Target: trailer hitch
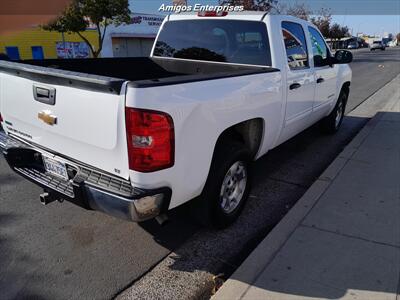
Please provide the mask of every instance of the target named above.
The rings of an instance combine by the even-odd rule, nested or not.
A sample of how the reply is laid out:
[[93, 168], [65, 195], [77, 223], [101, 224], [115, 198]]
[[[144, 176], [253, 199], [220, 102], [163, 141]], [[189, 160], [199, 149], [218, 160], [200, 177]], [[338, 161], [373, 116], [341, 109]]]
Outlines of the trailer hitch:
[[51, 193], [45, 191], [41, 194], [40, 195], [40, 201], [43, 205], [47, 205], [55, 201], [63, 202], [62, 201], [62, 200], [57, 197], [56, 197]]

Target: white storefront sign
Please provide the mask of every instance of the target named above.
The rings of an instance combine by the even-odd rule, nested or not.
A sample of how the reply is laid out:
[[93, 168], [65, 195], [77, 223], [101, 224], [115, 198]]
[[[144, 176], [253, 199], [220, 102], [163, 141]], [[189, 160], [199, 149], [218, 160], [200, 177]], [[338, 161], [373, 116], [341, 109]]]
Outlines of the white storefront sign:
[[132, 23], [118, 26], [110, 25], [107, 27], [106, 34], [104, 40], [103, 49], [101, 53], [101, 57], [113, 57], [113, 39], [145, 39], [154, 40], [162, 23], [165, 16], [159, 15], [147, 14], [133, 13], [131, 16], [131, 22]]

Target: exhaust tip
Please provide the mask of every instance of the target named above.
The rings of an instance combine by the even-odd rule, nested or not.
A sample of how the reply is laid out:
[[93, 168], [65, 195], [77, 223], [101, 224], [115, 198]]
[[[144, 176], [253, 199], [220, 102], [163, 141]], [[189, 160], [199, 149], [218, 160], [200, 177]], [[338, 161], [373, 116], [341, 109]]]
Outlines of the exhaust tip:
[[155, 217], [156, 220], [161, 226], [166, 224], [169, 220], [168, 216], [166, 214], [162, 214]]

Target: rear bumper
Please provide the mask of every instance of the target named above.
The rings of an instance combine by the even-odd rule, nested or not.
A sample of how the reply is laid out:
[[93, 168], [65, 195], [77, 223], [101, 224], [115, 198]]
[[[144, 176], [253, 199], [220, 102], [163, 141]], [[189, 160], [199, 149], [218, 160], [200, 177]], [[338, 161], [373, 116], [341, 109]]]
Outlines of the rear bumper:
[[42, 187], [49, 195], [51, 199], [58, 200], [66, 200], [86, 209], [100, 211], [118, 218], [138, 222], [153, 218], [167, 211], [169, 206], [171, 195], [171, 189], [167, 188], [149, 189], [142, 189], [131, 186], [130, 182], [99, 171], [83, 164], [64, 157], [61, 158], [66, 164], [69, 176], [69, 181], [48, 174], [44, 171], [41, 155], [43, 153], [49, 154], [50, 152], [12, 137], [7, 136], [4, 132], [0, 130], [0, 149], [12, 169], [17, 173], [32, 182]]

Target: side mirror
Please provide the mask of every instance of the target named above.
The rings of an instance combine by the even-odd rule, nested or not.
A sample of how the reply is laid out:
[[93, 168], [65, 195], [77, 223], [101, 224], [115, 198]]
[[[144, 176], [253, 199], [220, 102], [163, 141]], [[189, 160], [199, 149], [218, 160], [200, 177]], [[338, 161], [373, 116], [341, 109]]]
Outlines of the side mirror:
[[314, 65], [319, 67], [328, 65], [330, 63], [326, 60], [328, 59], [322, 59], [324, 58], [320, 55], [315, 55], [314, 58]]
[[350, 51], [344, 50], [339, 50], [335, 53], [334, 62], [332, 63], [337, 64], [347, 64], [352, 62], [353, 60], [353, 55]]

